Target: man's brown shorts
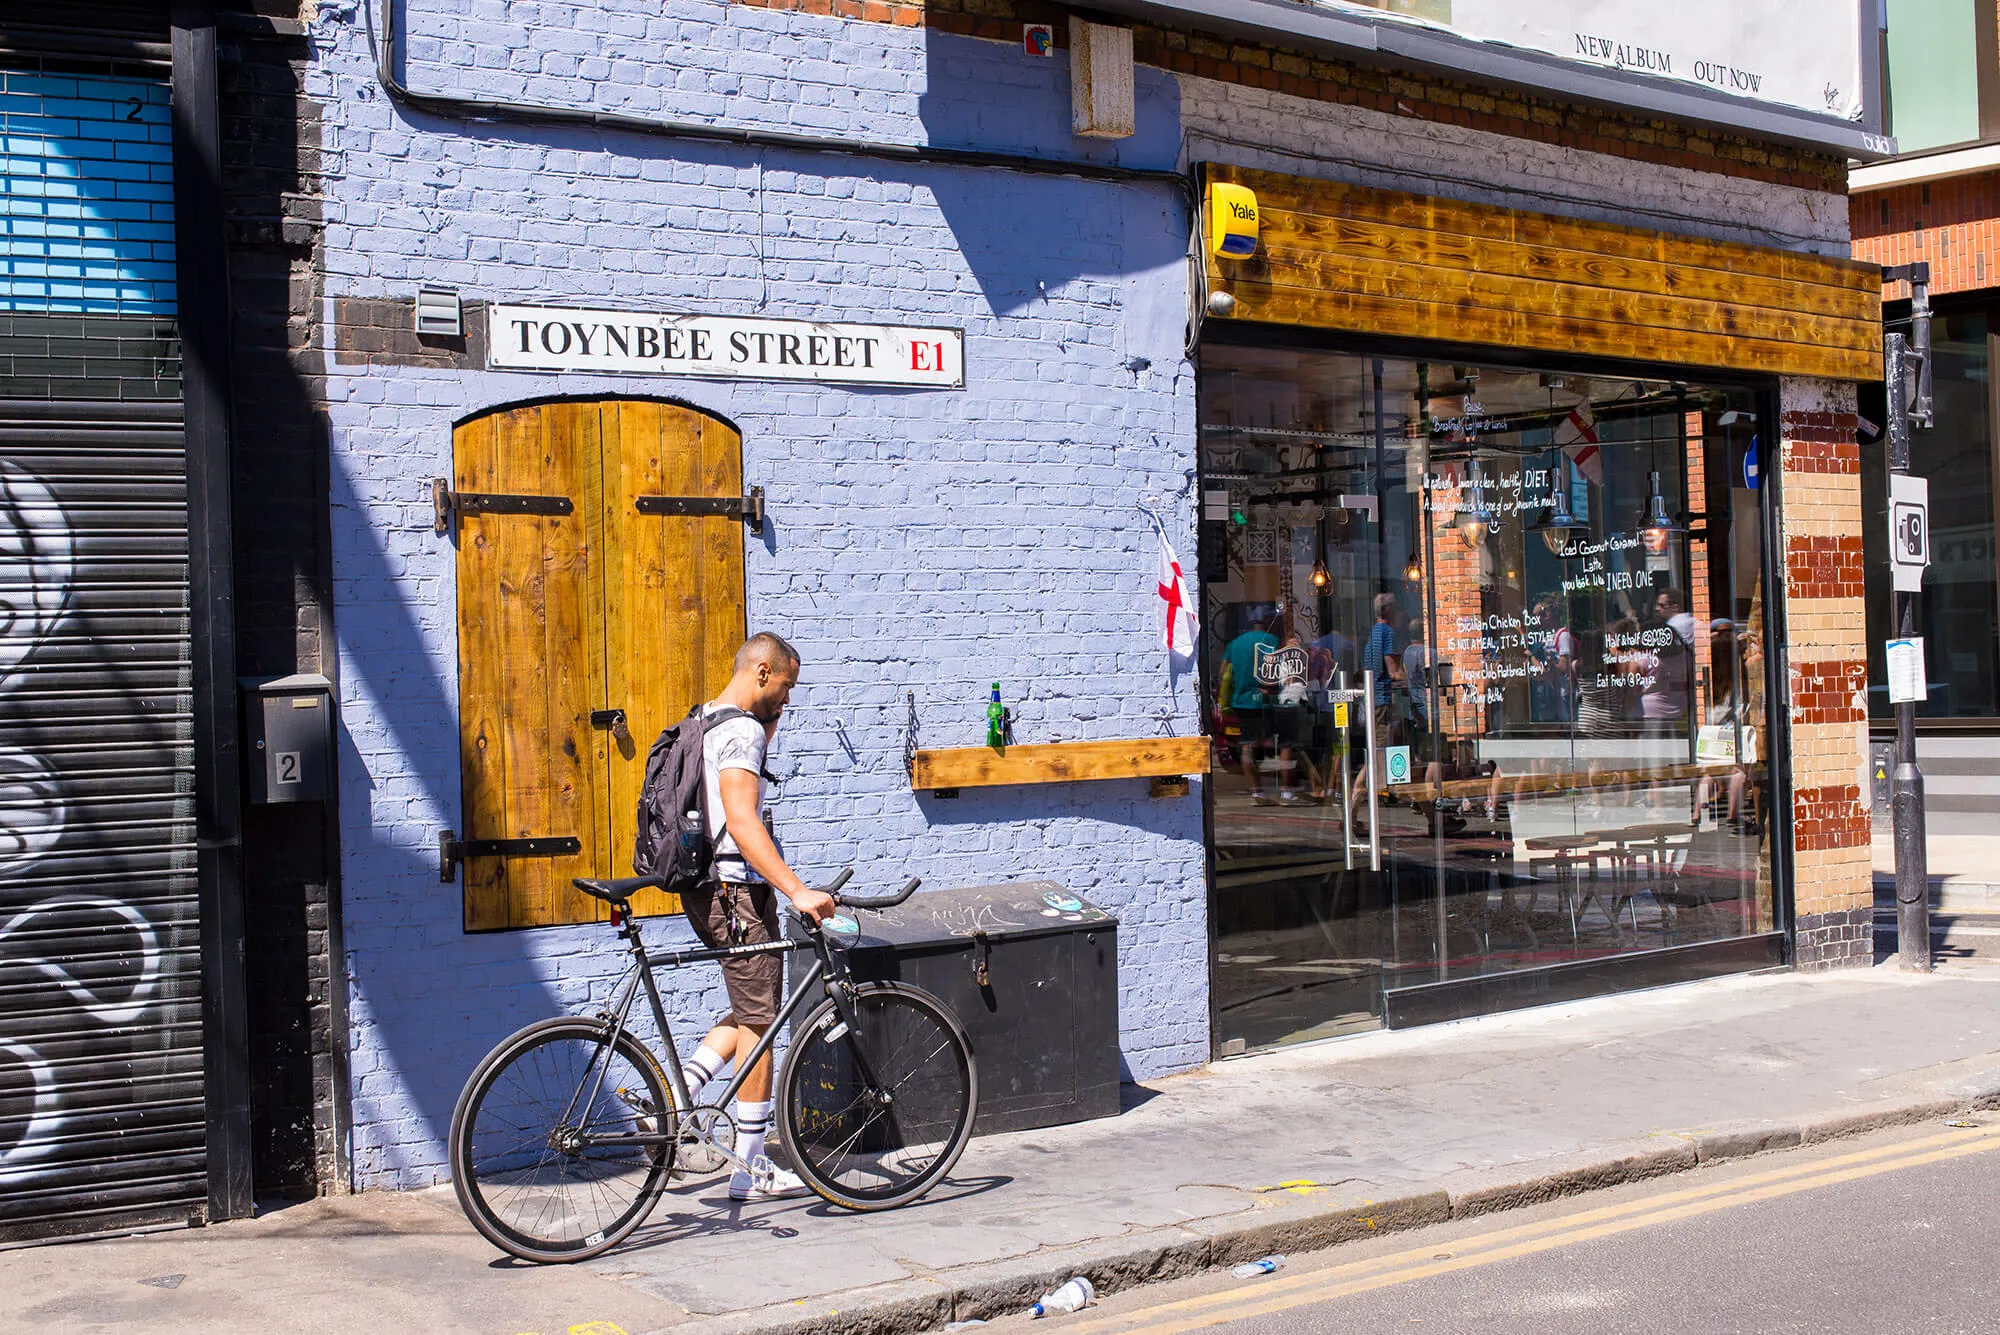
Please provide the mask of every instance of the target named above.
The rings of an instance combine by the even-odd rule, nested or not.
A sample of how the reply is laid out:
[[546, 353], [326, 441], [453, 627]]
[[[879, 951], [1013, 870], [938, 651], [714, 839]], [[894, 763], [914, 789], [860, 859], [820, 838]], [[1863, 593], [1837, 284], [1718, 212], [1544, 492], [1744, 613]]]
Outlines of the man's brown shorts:
[[[699, 940], [710, 948], [771, 942], [780, 939], [775, 889], [769, 885], [711, 881], [682, 895], [684, 911]], [[766, 1029], [775, 1021], [782, 989], [784, 953], [775, 951], [724, 958], [720, 964], [731, 1008], [730, 1023]]]

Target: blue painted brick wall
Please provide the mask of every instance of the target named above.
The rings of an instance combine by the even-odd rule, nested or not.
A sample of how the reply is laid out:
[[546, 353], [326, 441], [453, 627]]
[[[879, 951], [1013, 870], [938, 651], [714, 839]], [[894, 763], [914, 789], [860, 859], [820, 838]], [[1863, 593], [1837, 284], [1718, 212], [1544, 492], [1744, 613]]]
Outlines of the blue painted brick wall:
[[[809, 877], [852, 862], [877, 887], [912, 872], [939, 886], [1048, 876], [1120, 914], [1122, 1054], [1134, 1078], [1185, 1068], [1208, 1056], [1206, 929], [1200, 799], [1155, 801], [1140, 782], [975, 791], [945, 803], [911, 794], [902, 766], [907, 692], [914, 691], [925, 745], [973, 744], [982, 734], [986, 683], [1001, 680], [1025, 741], [1198, 732], [1193, 681], [1170, 676], [1154, 635], [1153, 544], [1139, 505], [1157, 508], [1191, 557], [1194, 384], [1182, 351], [1187, 215], [1174, 190], [548, 128], [494, 129], [404, 113], [375, 88], [365, 34], [353, 8], [321, 6], [314, 83], [332, 163], [326, 249], [328, 298], [410, 296], [418, 280], [456, 286], [466, 298], [955, 326], [966, 330], [967, 389], [945, 393], [657, 379], [330, 366], [336, 605], [344, 733], [340, 788], [357, 1184], [406, 1187], [438, 1181], [452, 1099], [479, 1055], [517, 1025], [603, 997], [618, 962], [601, 927], [464, 935], [458, 890], [436, 880], [436, 831], [460, 827], [453, 553], [431, 530], [428, 479], [450, 471], [451, 423], [488, 407], [550, 394], [673, 394], [741, 426], [747, 478], [770, 491], [771, 535], [748, 546], [750, 621], [791, 636], [805, 654], [805, 679], [781, 736], [779, 834]], [[1066, 60], [1034, 60], [1003, 44], [693, 0], [611, 0], [580, 6], [410, 0], [412, 86], [739, 124], [1173, 166], [1180, 128], [1173, 81], [1141, 70], [1139, 135], [1114, 144], [1070, 137]], [[672, 976], [668, 998], [686, 1045], [723, 1006], [714, 978]]]

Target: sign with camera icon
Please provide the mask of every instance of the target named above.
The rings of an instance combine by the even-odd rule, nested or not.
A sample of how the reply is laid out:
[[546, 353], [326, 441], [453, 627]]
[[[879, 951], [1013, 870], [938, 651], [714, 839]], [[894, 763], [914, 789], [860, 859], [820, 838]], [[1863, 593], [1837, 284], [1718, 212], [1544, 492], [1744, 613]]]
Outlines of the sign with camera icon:
[[1926, 478], [1893, 474], [1888, 509], [1890, 528], [1889, 540], [1894, 586], [1896, 592], [1919, 592], [1930, 557], [1930, 528], [1928, 516], [1928, 483]]

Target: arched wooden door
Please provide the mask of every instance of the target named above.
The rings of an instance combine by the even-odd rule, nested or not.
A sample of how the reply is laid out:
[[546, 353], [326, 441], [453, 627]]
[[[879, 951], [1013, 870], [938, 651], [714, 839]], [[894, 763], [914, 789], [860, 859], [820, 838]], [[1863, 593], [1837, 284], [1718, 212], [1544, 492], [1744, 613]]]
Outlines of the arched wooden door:
[[[725, 422], [682, 405], [608, 399], [543, 403], [501, 410], [464, 422], [454, 432], [461, 755], [465, 928], [472, 931], [583, 922], [603, 918], [606, 906], [572, 889], [571, 877], [629, 875], [637, 796], [648, 749], [657, 732], [721, 690], [745, 633], [743, 524], [733, 515], [672, 513], [682, 498], [742, 498], [741, 435]], [[575, 838], [580, 850], [563, 856], [524, 850], [520, 841]], [[650, 892], [633, 903], [643, 913], [677, 909], [672, 897]]]

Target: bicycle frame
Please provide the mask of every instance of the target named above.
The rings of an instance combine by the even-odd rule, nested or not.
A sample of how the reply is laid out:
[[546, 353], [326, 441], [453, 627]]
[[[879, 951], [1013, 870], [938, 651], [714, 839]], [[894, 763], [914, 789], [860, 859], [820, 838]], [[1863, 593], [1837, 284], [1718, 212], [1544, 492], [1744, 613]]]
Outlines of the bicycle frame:
[[[642, 986], [668, 1058], [663, 1069], [677, 1107], [671, 1119], [676, 1125], [655, 1132], [620, 1135], [576, 1134], [577, 1147], [657, 1145], [679, 1140], [679, 1121], [694, 1109], [694, 1104], [653, 971], [749, 955], [796, 953], [809, 945], [817, 957], [809, 971], [785, 999], [773, 1021], [747, 1056], [740, 1059], [728, 1085], [711, 1106], [725, 1106], [735, 1098], [751, 1071], [773, 1049], [779, 1032], [808, 1000], [816, 1000], [815, 988], [823, 984], [845, 1028], [848, 1050], [862, 1077], [885, 1103], [892, 1097], [880, 1088], [876, 1075], [854, 1038], [858, 1019], [851, 1006], [852, 985], [845, 964], [835, 959], [833, 948], [816, 924], [808, 925], [809, 941], [784, 940], [735, 946], [693, 949], [655, 955], [645, 949], [637, 919], [627, 918], [619, 932], [629, 943], [633, 961], [608, 1007], [598, 1014], [611, 1025], [605, 1046], [605, 1067], [586, 1074], [588, 1097], [581, 1085], [564, 1114], [565, 1122], [580, 1107], [592, 1107], [602, 1085], [604, 1075]], [[713, 1145], [730, 1160], [744, 1167], [731, 1146]]]

